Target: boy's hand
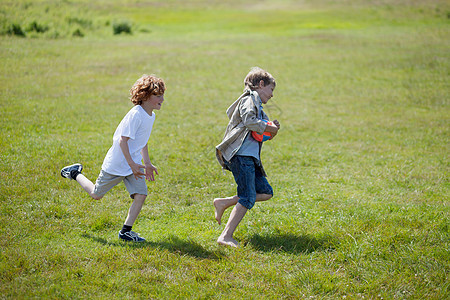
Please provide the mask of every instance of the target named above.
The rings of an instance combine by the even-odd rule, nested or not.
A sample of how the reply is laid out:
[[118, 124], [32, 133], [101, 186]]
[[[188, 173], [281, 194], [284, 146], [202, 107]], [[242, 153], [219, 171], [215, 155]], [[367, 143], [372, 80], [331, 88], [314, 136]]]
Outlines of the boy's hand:
[[274, 120], [272, 121], [273, 125], [267, 125], [265, 131], [270, 132], [272, 136], [272, 138], [276, 136], [280, 127], [280, 122], [279, 124], [278, 120]]
[[137, 164], [133, 162], [130, 166], [132, 170], [134, 177], [137, 179], [146, 174], [142, 173], [141, 170], [142, 168], [146, 168], [143, 165]]
[[156, 167], [150, 163], [145, 165], [145, 175], [147, 180], [151, 181], [155, 181], [155, 176], [153, 175], [159, 175]]
[[278, 120], [276, 119], [271, 122], [276, 126], [277, 130], [273, 133], [272, 134], [272, 138], [273, 138], [277, 135], [278, 131], [280, 128], [280, 124]]
[[272, 121], [277, 128], [280, 129], [280, 124], [278, 120], [276, 119]]

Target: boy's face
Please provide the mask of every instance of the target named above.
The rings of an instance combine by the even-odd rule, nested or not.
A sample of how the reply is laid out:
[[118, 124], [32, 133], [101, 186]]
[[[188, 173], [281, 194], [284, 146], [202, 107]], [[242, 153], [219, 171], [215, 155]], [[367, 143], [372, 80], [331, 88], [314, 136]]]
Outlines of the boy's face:
[[259, 86], [256, 90], [258, 93], [260, 97], [263, 104], [265, 104], [273, 97], [273, 93], [275, 86], [273, 83], [269, 84], [265, 86], [263, 81], [261, 81]]
[[160, 110], [163, 102], [164, 100], [164, 94], [160, 95], [156, 95], [152, 94], [151, 96], [147, 98], [147, 100], [142, 102], [142, 105], [145, 105], [147, 109], [148, 108], [152, 110]]

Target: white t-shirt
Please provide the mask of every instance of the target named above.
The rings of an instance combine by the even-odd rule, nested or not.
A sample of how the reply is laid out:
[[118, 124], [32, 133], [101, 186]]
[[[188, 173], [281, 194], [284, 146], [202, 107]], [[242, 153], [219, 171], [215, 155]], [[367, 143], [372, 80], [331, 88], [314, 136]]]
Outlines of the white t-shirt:
[[129, 137], [128, 144], [131, 157], [135, 163], [142, 164], [142, 157], [141, 150], [148, 142], [152, 129], [155, 118], [155, 112], [150, 116], [140, 105], [136, 105], [127, 113], [118, 126], [113, 137], [113, 145], [108, 151], [102, 165], [102, 170], [110, 174], [120, 176], [127, 176], [132, 174], [132, 171], [126, 160], [120, 147], [119, 142], [121, 136]]

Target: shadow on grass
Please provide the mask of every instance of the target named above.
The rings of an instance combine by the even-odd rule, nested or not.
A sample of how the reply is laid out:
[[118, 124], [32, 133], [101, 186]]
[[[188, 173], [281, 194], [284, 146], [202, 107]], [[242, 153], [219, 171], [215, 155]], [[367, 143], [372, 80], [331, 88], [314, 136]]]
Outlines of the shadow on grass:
[[127, 247], [135, 249], [135, 248], [140, 249], [141, 248], [152, 247], [161, 249], [165, 249], [171, 252], [181, 255], [186, 255], [201, 259], [219, 259], [223, 257], [223, 253], [219, 251], [209, 251], [196, 242], [190, 239], [186, 240], [183, 240], [175, 236], [170, 236], [164, 241], [152, 242], [154, 241], [148, 241], [137, 243], [133, 242], [119, 241], [119, 240], [112, 242], [105, 239], [88, 234], [84, 233], [82, 237], [90, 239], [94, 241], [103, 245]]
[[334, 250], [338, 240], [330, 236], [316, 237], [309, 235], [296, 235], [289, 233], [280, 233], [282, 234], [268, 235], [253, 234], [246, 243], [252, 246], [257, 250], [269, 252], [276, 251], [281, 251], [298, 254], [303, 253], [310, 253], [318, 251], [327, 251]]

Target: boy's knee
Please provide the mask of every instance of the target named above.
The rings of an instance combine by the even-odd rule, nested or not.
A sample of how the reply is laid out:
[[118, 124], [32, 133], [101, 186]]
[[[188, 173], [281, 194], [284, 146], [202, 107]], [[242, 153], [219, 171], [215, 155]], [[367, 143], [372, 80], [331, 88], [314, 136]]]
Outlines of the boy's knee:
[[99, 200], [103, 198], [103, 196], [100, 196], [96, 194], [93, 193], [90, 195], [93, 199], [98, 200]]
[[131, 195], [130, 197], [134, 200], [140, 201], [144, 202], [146, 199], [147, 195], [141, 194], [136, 194], [138, 193]]
[[265, 194], [265, 199], [263, 200], [267, 201], [269, 200], [273, 197], [273, 193], [269, 193], [271, 194]]
[[255, 200], [251, 199], [244, 198], [240, 198], [238, 201], [238, 203], [245, 207], [246, 209], [250, 210], [255, 205], [256, 199]]
[[272, 198], [273, 197], [273, 193], [261, 193], [263, 194], [258, 194], [257, 197], [257, 201], [266, 201]]

